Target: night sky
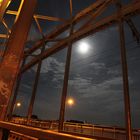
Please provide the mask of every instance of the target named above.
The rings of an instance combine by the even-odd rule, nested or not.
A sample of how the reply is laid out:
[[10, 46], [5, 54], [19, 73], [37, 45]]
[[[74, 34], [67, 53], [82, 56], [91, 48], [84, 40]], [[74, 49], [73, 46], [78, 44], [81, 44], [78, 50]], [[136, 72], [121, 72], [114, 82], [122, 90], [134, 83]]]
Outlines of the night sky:
[[[66, 115], [65, 119], [68, 120], [72, 119], [75, 120], [80, 120], [96, 124], [119, 126], [124, 126], [124, 108], [123, 97], [122, 76], [120, 60], [119, 35], [118, 30], [118, 26], [114, 25], [106, 29], [95, 34], [78, 41], [73, 44], [72, 56], [69, 80], [68, 93], [68, 97], [72, 97], [76, 103], [70, 107], [66, 104]], [[37, 115], [40, 119], [49, 120], [57, 120], [59, 117], [60, 102], [64, 75], [64, 71], [66, 56], [67, 48], [57, 53], [44, 60], [43, 61], [36, 99], [35, 102], [33, 114]], [[128, 65], [129, 71], [129, 80], [131, 101], [132, 121], [133, 127], [140, 127], [140, 85], [139, 87], [140, 79], [140, 64], [140, 46], [135, 40], [132, 35], [131, 30], [125, 22], [125, 34], [127, 54]], [[21, 107], [15, 109], [15, 113], [26, 117], [32, 90], [32, 86], [34, 81], [36, 66], [27, 71], [22, 77], [22, 81], [18, 95], [17, 101], [21, 102]], [[36, 11], [37, 14], [42, 14], [52, 16], [60, 17], [66, 19], [70, 18], [69, 9], [69, 0], [38, 0], [38, 5]], [[73, 15], [74, 15], [94, 2], [94, 0], [73, 0]], [[39, 32], [35, 24], [33, 22], [30, 33], [28, 38], [27, 47], [31, 47], [34, 41], [37, 41], [41, 37]], [[52, 30], [56, 25], [61, 23], [53, 22], [43, 21], [39, 20], [44, 34], [46, 34]], [[132, 19], [140, 33], [140, 17], [139, 15], [132, 18]], [[110, 6], [101, 17], [106, 17], [104, 16], [109, 15], [116, 10], [114, 6]], [[84, 42], [88, 47], [87, 52], [81, 52], [80, 47]], [[16, 9], [16, 3], [15, 3], [8, 8], [10, 9]], [[46, 49], [52, 46], [52, 43], [46, 44]], [[123, 3], [125, 4], [129, 2], [129, 0], [124, 0]], [[61, 35], [65, 37], [68, 33], [66, 32]], [[35, 54], [39, 54], [39, 51], [36, 51]], [[7, 21], [9, 21], [9, 17], [7, 15]], [[28, 62], [31, 58], [30, 56]]]

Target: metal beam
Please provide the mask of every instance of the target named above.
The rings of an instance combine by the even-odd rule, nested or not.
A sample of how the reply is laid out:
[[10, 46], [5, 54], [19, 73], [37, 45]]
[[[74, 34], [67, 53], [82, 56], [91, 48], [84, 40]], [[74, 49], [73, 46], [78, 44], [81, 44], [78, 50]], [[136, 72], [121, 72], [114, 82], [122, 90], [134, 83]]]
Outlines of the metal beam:
[[10, 0], [1, 0], [0, 3], [0, 21], [2, 21], [3, 17], [4, 14], [6, 9], [10, 3], [12, 1]]
[[42, 29], [37, 18], [34, 18], [39, 31], [41, 34], [42, 35], [44, 36], [43, 33]]
[[[61, 104], [59, 118], [59, 131], [62, 131], [63, 130], [63, 126], [65, 118], [65, 109], [66, 103], [67, 93], [68, 83], [69, 77], [70, 65], [71, 59], [72, 47], [72, 43], [73, 42], [69, 41], [68, 46], [67, 55], [65, 68], [64, 79], [63, 84], [63, 88], [61, 98]], [[73, 5], [72, 4], [72, 0], [70, 0], [70, 5], [69, 3], [70, 7], [70, 15], [72, 19], [73, 10], [72, 9]], [[71, 24], [69, 36], [71, 36], [73, 33], [74, 26], [73, 25], [73, 21]]]
[[20, 5], [16, 14], [16, 17], [14, 22], [16, 22], [18, 18], [22, 8], [24, 1], [25, 0], [21, 0]]
[[[28, 111], [27, 117], [28, 121], [29, 122], [31, 118], [33, 110], [33, 108], [35, 100], [37, 90], [38, 86], [38, 85], [40, 74], [42, 64], [42, 60], [40, 60], [37, 66], [37, 69], [34, 83], [33, 88], [32, 94], [31, 97], [29, 106]], [[41, 53], [43, 53], [45, 49], [45, 42], [43, 46], [42, 45]]]
[[9, 38], [9, 35], [5, 34], [0, 34], [0, 38], [4, 38], [5, 39]]
[[[40, 59], [44, 59], [49, 56], [59, 51], [60, 50], [61, 50], [67, 46], [69, 41], [75, 42], [76, 41], [89, 35], [102, 30], [112, 25], [117, 23], [118, 21], [118, 14], [117, 12], [112, 15], [98, 21], [94, 24], [89, 25], [88, 27], [82, 30], [76, 32], [72, 35], [66, 39], [62, 41], [61, 41], [50, 48], [48, 49], [43, 53], [37, 57], [33, 59], [27, 64], [25, 66], [22, 71], [23, 72], [25, 71], [39, 62]], [[122, 15], [120, 16], [125, 17], [126, 17], [130, 16], [135, 15], [137, 11], [140, 11], [140, 2], [135, 3], [137, 4], [133, 3], [135, 4], [130, 4], [126, 6], [123, 6], [121, 10]], [[39, 44], [36, 45], [40, 45], [41, 41]], [[33, 51], [32, 49], [31, 52]]]
[[7, 29], [8, 33], [11, 33], [11, 31], [7, 24], [5, 20], [3, 18], [2, 22], [6, 29]]
[[95, 18], [102, 14], [104, 10], [105, 11], [108, 7], [109, 5], [113, 3], [113, 0], [107, 0], [101, 5], [100, 6], [94, 13], [91, 13], [90, 17], [86, 23], [83, 23], [85, 24], [81, 26], [80, 29], [81, 31], [84, 27], [85, 28], [92, 22], [94, 22], [92, 21], [96, 19]]
[[[25, 43], [27, 39], [28, 34], [31, 24], [33, 17], [34, 12], [37, 2], [37, 0], [33, 0], [31, 1], [25, 0], [19, 16], [17, 21], [14, 25], [11, 32], [8, 43], [7, 44], [7, 49], [4, 56], [2, 63], [1, 61], [0, 70], [0, 114], [0, 120], [4, 120], [5, 118], [7, 107], [9, 103], [9, 100], [11, 96], [16, 80], [18, 74], [20, 70], [20, 64], [23, 58], [24, 48]], [[26, 21], [26, 25], [25, 23]]]
[[[67, 21], [65, 19], [56, 17], [48, 16], [36, 14], [35, 13], [34, 18], [35, 18], [43, 20], [55, 21], [59, 21], [63, 22]], [[6, 14], [12, 15], [16, 15], [17, 16], [18, 15], [18, 11], [8, 10], [7, 9]]]
[[[99, 0], [101, 1], [97, 1], [95, 2], [87, 8], [78, 13], [75, 17], [74, 15], [73, 22], [74, 25], [77, 23], [82, 19], [90, 15], [91, 12], [92, 14], [92, 11], [97, 10], [97, 8], [106, 0]], [[51, 39], [55, 39], [55, 37], [56, 37], [63, 32], [69, 28], [71, 24], [71, 20], [72, 19], [68, 20], [62, 25], [56, 26], [55, 30], [49, 34], [45, 36], [45, 41], [47, 41]], [[42, 46], [43, 42], [43, 40], [40, 40], [36, 42], [33, 47], [26, 51], [24, 52], [28, 54], [29, 54], [33, 52], [41, 46]]]
[[131, 118], [130, 100], [129, 89], [128, 71], [127, 60], [126, 51], [125, 44], [125, 40], [124, 25], [123, 25], [124, 23], [123, 18], [121, 12], [122, 7], [121, 3], [118, 2], [117, 4], [118, 12], [118, 28], [120, 40], [120, 48], [121, 58], [122, 68], [123, 84], [124, 101], [125, 113], [125, 117], [126, 133], [126, 139], [128, 140], [132, 140], [132, 133]]
[[125, 19], [125, 20], [130, 28], [132, 32], [133, 36], [139, 44], [140, 40], [140, 34], [137, 29], [135, 25], [131, 19], [129, 18]]
[[125, 110], [125, 114], [126, 130], [126, 139], [128, 140], [132, 140], [132, 133], [131, 118], [130, 102], [129, 91], [129, 86], [128, 75], [127, 60], [126, 55], [125, 42], [124, 31], [123, 26], [123, 22], [121, 19], [119, 22], [119, 26], [120, 40], [120, 44], [121, 56], [122, 68], [123, 82], [124, 98]]
[[[98, 1], [91, 5], [87, 8], [78, 13], [73, 19], [73, 23], [76, 24], [77, 22], [78, 21], [85, 17], [85, 16], [89, 16], [90, 18], [92, 15], [91, 21], [92, 20], [94, 16], [95, 19], [95, 15], [98, 16], [104, 9], [101, 11], [100, 9], [102, 9], [99, 7], [102, 6], [103, 3], [108, 4], [108, 2], [110, 2], [113, 0], [108, 0], [107, 2], [104, 0], [100, 0], [102, 1]], [[71, 23], [71, 20], [68, 20], [66, 23], [66, 20], [54, 17], [45, 16], [41, 15], [34, 15], [35, 22], [38, 24], [38, 19], [54, 21], [65, 21], [65, 24], [63, 25], [61, 25], [56, 28], [58, 30], [51, 33], [52, 34], [45, 36], [48, 38], [44, 40], [48, 41], [53, 40], [54, 40], [56, 39], [51, 39], [53, 35], [54, 37], [54, 33], [56, 33], [55, 37], [56, 36], [59, 35], [61, 33], [65, 30], [67, 29], [63, 29], [66, 25], [68, 29]], [[34, 46], [25, 52], [25, 53], [29, 53], [28, 54], [36, 50], [38, 46], [39, 48], [41, 44], [42, 45], [41, 43], [40, 45], [40, 41], [43, 41], [41, 40], [39, 41], [34, 45], [36, 46]], [[13, 15], [17, 15], [17, 11], [7, 10], [7, 12], [5, 13]], [[70, 2], [70, 9], [71, 11], [73, 7], [72, 6], [72, 0]], [[91, 12], [96, 9], [97, 10], [93, 15]], [[61, 31], [59, 32], [56, 31]], [[98, 8], [99, 8], [100, 8], [99, 10]], [[41, 27], [40, 28], [41, 30]]]

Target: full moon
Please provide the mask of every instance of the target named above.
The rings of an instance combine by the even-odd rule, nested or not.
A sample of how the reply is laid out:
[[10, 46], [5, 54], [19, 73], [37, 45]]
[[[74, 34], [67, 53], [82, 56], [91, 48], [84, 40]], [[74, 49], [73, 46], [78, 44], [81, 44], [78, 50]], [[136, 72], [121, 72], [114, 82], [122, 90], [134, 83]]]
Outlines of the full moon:
[[87, 54], [89, 51], [89, 44], [86, 42], [80, 42], [78, 48], [78, 52], [82, 54]]

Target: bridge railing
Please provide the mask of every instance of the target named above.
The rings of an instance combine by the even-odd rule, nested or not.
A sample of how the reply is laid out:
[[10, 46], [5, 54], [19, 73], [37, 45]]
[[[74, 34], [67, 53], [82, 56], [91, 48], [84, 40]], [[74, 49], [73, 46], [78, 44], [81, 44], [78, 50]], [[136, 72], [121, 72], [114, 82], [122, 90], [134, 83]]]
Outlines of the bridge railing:
[[[86, 135], [91, 136], [96, 136], [110, 138], [121, 140], [126, 140], [126, 132], [124, 128], [115, 127], [111, 127], [96, 125], [89, 124], [75, 123], [65, 122], [64, 125], [63, 131], [69, 133], [73, 133]], [[58, 122], [54, 121], [46, 121], [30, 120], [27, 124], [27, 119], [23, 118], [13, 118], [12, 122], [19, 124], [31, 126], [40, 128], [54, 130], [58, 130]], [[140, 140], [140, 131], [136, 130], [133, 130], [133, 140]]]
[[25, 136], [27, 136], [31, 138], [32, 140], [34, 137], [34, 140], [96, 140], [94, 139], [78, 136], [74, 136], [76, 135], [62, 133], [54, 131], [49, 130], [45, 130], [41, 129], [28, 126], [16, 124], [8, 122], [0, 121], [0, 133], [3, 130], [4, 137], [0, 138], [2, 140], [8, 140], [8, 137], [10, 140], [10, 132], [12, 133], [11, 138], [13, 134], [14, 135], [22, 135], [22, 139]]
[[[126, 134], [125, 129], [116, 127], [107, 127], [103, 126], [93, 125], [75, 124], [65, 123], [64, 126], [64, 131], [69, 132], [71, 132], [83, 134], [95, 136], [101, 136], [99, 137], [103, 136], [101, 137], [111, 138], [119, 140], [126, 140]], [[133, 140], [140, 140], [140, 132], [137, 130], [133, 130]]]

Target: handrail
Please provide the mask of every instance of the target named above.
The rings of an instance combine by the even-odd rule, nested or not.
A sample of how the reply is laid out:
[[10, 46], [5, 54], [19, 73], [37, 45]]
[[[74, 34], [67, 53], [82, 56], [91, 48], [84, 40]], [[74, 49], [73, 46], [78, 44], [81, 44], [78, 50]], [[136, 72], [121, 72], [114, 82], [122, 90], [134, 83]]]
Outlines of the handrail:
[[[64, 122], [64, 127], [63, 132], [71, 134], [78, 135], [85, 137], [90, 136], [88, 137], [92, 136], [91, 137], [96, 139], [97, 137], [101, 138], [100, 137], [104, 138], [103, 137], [115, 139], [116, 138], [120, 138], [124, 140], [127, 140], [125, 139], [126, 135], [126, 131], [125, 128], [123, 128], [115, 126], [105, 126], [89, 124], [76, 123], [68, 122]], [[25, 118], [19, 118], [17, 117], [12, 119], [11, 122], [18, 124], [29, 126], [30, 126], [42, 129], [47, 129], [55, 131], [59, 130], [58, 129], [58, 122], [56, 121], [52, 121], [34, 120], [35, 119], [30, 120], [27, 124], [27, 119]], [[133, 129], [133, 136], [134, 140], [140, 140], [140, 133], [139, 129]]]
[[37, 128], [35, 128], [27, 126], [20, 125], [7, 122], [1, 121], [0, 122], [0, 128], [5, 129], [19, 133], [33, 137], [41, 139], [54, 140], [60, 140], [58, 139], [63, 140], [96, 140], [94, 139], [88, 138], [77, 136], [72, 135], [68, 134], [66, 134], [62, 133], [49, 130], [44, 130]]

